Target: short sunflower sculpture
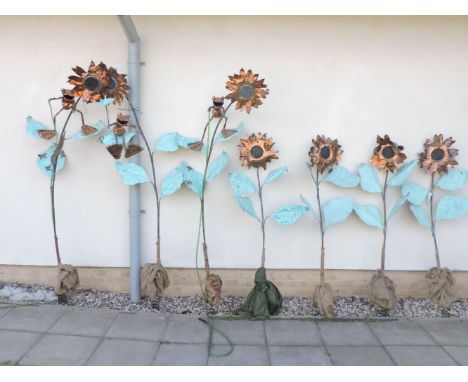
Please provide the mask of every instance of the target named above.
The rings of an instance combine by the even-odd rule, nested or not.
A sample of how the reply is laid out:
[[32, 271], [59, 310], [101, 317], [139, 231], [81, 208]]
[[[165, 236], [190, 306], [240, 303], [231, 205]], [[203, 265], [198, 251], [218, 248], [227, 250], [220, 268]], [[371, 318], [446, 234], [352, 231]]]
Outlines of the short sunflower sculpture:
[[[206, 220], [206, 186], [223, 171], [228, 164], [229, 160], [228, 154], [224, 150], [216, 159], [212, 160], [215, 144], [228, 141], [240, 133], [244, 128], [244, 124], [240, 123], [236, 128], [227, 128], [228, 112], [234, 104], [236, 110], [240, 111], [244, 110], [248, 113], [262, 105], [262, 99], [266, 98], [268, 90], [263, 78], [259, 80], [259, 75], [250, 70], [241, 69], [238, 74], [231, 75], [225, 86], [230, 92], [225, 96], [212, 96], [212, 104], [208, 109], [208, 119], [204, 127], [201, 138], [186, 137], [174, 132], [167, 133], [160, 137], [156, 143], [155, 150], [162, 152], [174, 152], [182, 148], [200, 152], [204, 154], [204, 170], [200, 173], [187, 163], [183, 162], [163, 179], [162, 186], [162, 197], [166, 197], [178, 191], [184, 184], [200, 198], [200, 226], [198, 239], [203, 250], [205, 274], [205, 284], [202, 289], [205, 301], [209, 304], [211, 308], [219, 302], [222, 290], [222, 280], [220, 276], [211, 272], [208, 251]], [[199, 244], [197, 244], [196, 263], [198, 268], [198, 256]], [[225, 106], [226, 99], [231, 101]]]
[[[257, 133], [240, 140], [239, 149], [239, 157], [242, 165], [256, 170], [256, 185], [248, 176], [241, 172], [230, 173], [230, 183], [235, 195], [236, 200], [242, 210], [259, 222], [262, 236], [262, 246], [260, 267], [256, 272], [254, 281], [255, 285], [248, 295], [245, 301], [239, 308], [236, 313], [251, 319], [260, 320], [268, 319], [270, 316], [278, 313], [282, 304], [282, 296], [277, 287], [267, 279], [265, 267], [266, 253], [266, 221], [271, 217], [281, 225], [291, 225], [300, 217], [308, 211], [307, 207], [300, 205], [284, 205], [270, 215], [265, 215], [263, 199], [264, 186], [273, 182], [287, 172], [287, 168], [283, 167], [270, 171], [262, 183], [260, 177], [260, 168], [266, 170], [267, 164], [278, 157], [278, 151], [273, 149], [274, 143], [272, 138], [262, 133]], [[259, 217], [248, 194], [256, 193], [259, 201], [260, 213]]]
[[[431, 176], [430, 188], [428, 189], [411, 181], [407, 181], [402, 188], [402, 197], [407, 198], [410, 204], [411, 211], [421, 225], [430, 228], [433, 240], [435, 252], [436, 266], [430, 269], [426, 276], [430, 283], [429, 294], [433, 302], [443, 309], [449, 308], [454, 299], [454, 278], [449, 269], [441, 266], [439, 248], [436, 233], [436, 222], [441, 220], [456, 219], [468, 211], [468, 198], [460, 196], [442, 196], [439, 200], [436, 208], [435, 202], [436, 186], [441, 190], [450, 191], [457, 191], [463, 188], [468, 178], [468, 171], [454, 168], [459, 164], [455, 158], [459, 151], [451, 146], [456, 142], [450, 137], [445, 140], [442, 134], [437, 134], [431, 139], [427, 139], [424, 144], [424, 151], [419, 154], [419, 164], [422, 169]], [[428, 201], [429, 206], [425, 209], [424, 204]]]
[[321, 314], [327, 317], [331, 317], [335, 316], [335, 308], [334, 301], [335, 295], [331, 285], [325, 281], [325, 233], [332, 225], [343, 222], [347, 219], [352, 212], [354, 207], [354, 199], [350, 197], [337, 198], [326, 202], [323, 206], [319, 189], [323, 180], [324, 181], [346, 188], [358, 187], [360, 181], [359, 177], [353, 174], [342, 166], [338, 165], [343, 153], [341, 146], [336, 139], [332, 139], [324, 136], [317, 135], [316, 139], [313, 139], [309, 152], [310, 161], [307, 165], [315, 186], [315, 193], [317, 204], [317, 211], [313, 208], [311, 203], [301, 194], [301, 199], [306, 207], [319, 222], [321, 238], [320, 259], [320, 284], [316, 286], [313, 296], [314, 305], [318, 308]]

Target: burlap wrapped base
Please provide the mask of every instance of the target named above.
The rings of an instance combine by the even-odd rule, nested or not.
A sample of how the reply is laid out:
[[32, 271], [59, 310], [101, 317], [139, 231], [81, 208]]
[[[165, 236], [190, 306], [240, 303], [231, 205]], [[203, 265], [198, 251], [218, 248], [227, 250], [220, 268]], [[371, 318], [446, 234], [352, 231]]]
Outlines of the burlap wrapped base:
[[447, 268], [434, 267], [427, 273], [425, 277], [430, 280], [431, 284], [429, 289], [430, 297], [434, 303], [438, 305], [441, 309], [445, 309], [449, 308], [454, 299], [454, 295], [453, 290], [454, 280], [452, 275], [449, 269]]
[[148, 296], [151, 301], [159, 300], [162, 297], [164, 290], [168, 288], [170, 284], [169, 276], [165, 268], [160, 264], [148, 263], [143, 266], [141, 281], [141, 291], [143, 296]]
[[314, 304], [319, 310], [322, 315], [328, 318], [335, 317], [335, 308], [334, 301], [335, 297], [331, 285], [327, 283], [324, 284], [318, 284], [315, 288], [313, 299]]
[[373, 276], [368, 286], [369, 292], [369, 297], [372, 302], [384, 310], [392, 310], [395, 308], [396, 300], [395, 287], [393, 281], [387, 276], [385, 274], [383, 270], [378, 270]]
[[57, 267], [58, 272], [55, 285], [55, 292], [57, 295], [60, 303], [64, 303], [67, 301], [65, 296], [64, 296], [67, 291], [72, 291], [75, 295], [79, 284], [79, 277], [76, 268], [71, 265], [67, 264], [58, 264]]
[[206, 280], [205, 287], [205, 291], [206, 297], [208, 301], [207, 302], [211, 305], [215, 305], [219, 302], [221, 295], [222, 284], [222, 280], [219, 275], [215, 274], [209, 274]]
[[245, 301], [235, 313], [253, 320], [264, 320], [270, 318], [270, 316], [278, 313], [282, 305], [282, 297], [276, 286], [266, 278], [266, 269], [262, 267], [257, 270], [255, 276], [255, 286], [250, 292]]

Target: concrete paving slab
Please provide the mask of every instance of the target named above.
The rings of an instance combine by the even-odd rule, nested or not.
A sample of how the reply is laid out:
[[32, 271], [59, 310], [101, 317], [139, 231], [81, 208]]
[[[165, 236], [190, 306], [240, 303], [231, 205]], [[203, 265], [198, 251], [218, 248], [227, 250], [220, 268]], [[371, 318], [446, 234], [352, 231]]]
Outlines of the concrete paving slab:
[[444, 350], [449, 353], [450, 356], [460, 365], [464, 366], [468, 366], [468, 346], [443, 346]]
[[[221, 357], [209, 357], [208, 365], [217, 366], [266, 366], [270, 365], [267, 348], [266, 346], [234, 345], [234, 351], [229, 356]], [[228, 350], [228, 346], [224, 345], [214, 345], [212, 349], [214, 354], [222, 354]]]
[[[214, 320], [215, 328], [218, 329], [228, 336], [231, 341], [235, 344], [254, 345], [266, 345], [264, 321], [234, 320]], [[226, 344], [226, 340], [218, 333], [214, 330], [213, 341], [214, 344]]]
[[33, 346], [19, 362], [20, 365], [48, 365], [53, 366], [80, 365], [84, 365], [91, 354], [99, 343], [100, 339], [93, 337], [72, 336], [47, 334], [40, 339], [38, 343]]
[[426, 330], [427, 330], [437, 343], [441, 345], [456, 345], [461, 346], [468, 345], [468, 321], [456, 319], [457, 320], [445, 319], [428, 319], [424, 320], [418, 320], [418, 323]]
[[326, 345], [339, 345], [362, 346], [379, 345], [378, 341], [366, 323], [362, 322], [319, 322], [318, 325], [321, 335]]
[[164, 342], [183, 343], [196, 343], [200, 344], [207, 343], [209, 331], [208, 326], [204, 323], [193, 317], [179, 316], [173, 315], [170, 319], [163, 337]]
[[392, 360], [382, 346], [327, 346], [328, 351], [334, 365], [341, 366], [385, 366], [394, 365]]
[[107, 332], [105, 336], [111, 338], [130, 339], [134, 339], [154, 341], [158, 341], [161, 339], [167, 324], [168, 317], [167, 315], [163, 315], [148, 313], [131, 314], [129, 313], [119, 313], [116, 319]]
[[206, 344], [170, 344], [164, 343], [160, 345], [154, 364], [154, 365], [159, 366], [202, 366], [206, 365], [208, 357]]
[[291, 320], [270, 320], [265, 323], [267, 336], [267, 341], [269, 345], [323, 345], [317, 325], [315, 321]]
[[155, 342], [137, 340], [109, 339], [103, 339], [103, 341], [94, 352], [87, 364], [95, 366], [147, 366], [151, 365], [156, 355], [159, 343]]
[[12, 308], [3, 306], [0, 306], [0, 317], [1, 317], [9, 312]]
[[271, 346], [269, 347], [271, 359], [271, 364], [274, 366], [323, 366], [332, 365], [330, 358], [327, 353], [325, 347], [321, 346]]
[[15, 331], [0, 330], [0, 363], [8, 361], [17, 362], [38, 340], [42, 334], [38, 333]]
[[416, 322], [405, 320], [398, 321], [380, 322], [372, 322], [368, 324], [371, 329], [383, 345], [436, 345], [435, 341], [428, 335], [426, 331], [419, 326]]
[[54, 325], [49, 331], [49, 333], [71, 335], [94, 336], [102, 337], [117, 317], [117, 312], [113, 312], [104, 310], [74, 310], [65, 313]]
[[456, 363], [440, 346], [386, 346], [387, 350], [395, 361], [397, 365], [404, 366], [445, 366], [456, 365]]
[[17, 307], [9, 311], [7, 314], [0, 318], [0, 329], [15, 330], [20, 330], [36, 332], [45, 332], [50, 329], [50, 327], [68, 310], [65, 308], [52, 306], [52, 305], [34, 306]]

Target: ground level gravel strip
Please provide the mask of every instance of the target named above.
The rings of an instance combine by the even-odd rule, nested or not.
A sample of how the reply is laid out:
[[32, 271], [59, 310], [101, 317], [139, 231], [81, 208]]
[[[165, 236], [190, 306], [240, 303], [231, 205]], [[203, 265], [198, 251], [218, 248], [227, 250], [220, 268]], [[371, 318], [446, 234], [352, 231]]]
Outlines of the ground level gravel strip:
[[[335, 300], [336, 308], [336, 317], [341, 318], [408, 317], [468, 317], [468, 299], [457, 299], [450, 309], [441, 310], [428, 298], [402, 298], [398, 299], [395, 311], [391, 313], [383, 312], [375, 308], [367, 297], [337, 296]], [[140, 303], [131, 303], [129, 293], [117, 293], [94, 290], [79, 290], [76, 296], [75, 306], [87, 308], [104, 308], [132, 312], [149, 312], [154, 311], [149, 300], [144, 297]], [[163, 297], [160, 302], [158, 311], [176, 314], [201, 315], [205, 313], [205, 307], [201, 296], [183, 296], [181, 297]], [[312, 306], [312, 302], [309, 298], [285, 297], [278, 317], [320, 317], [318, 310]], [[244, 297], [224, 296], [211, 314], [218, 316], [231, 316], [244, 300]], [[5, 283], [0, 283], [0, 288], [6, 285], [17, 287], [25, 287], [28, 291], [45, 290], [53, 290], [53, 288], [42, 285], [31, 284]], [[8, 301], [0, 299], [0, 303], [8, 303]], [[72, 297], [69, 293], [68, 300], [72, 302]]]

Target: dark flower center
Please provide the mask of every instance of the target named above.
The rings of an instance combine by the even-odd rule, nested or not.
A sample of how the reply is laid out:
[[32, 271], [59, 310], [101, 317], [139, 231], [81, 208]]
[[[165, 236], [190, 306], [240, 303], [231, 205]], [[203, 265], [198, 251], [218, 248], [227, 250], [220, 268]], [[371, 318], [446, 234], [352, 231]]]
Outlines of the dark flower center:
[[239, 96], [244, 99], [248, 100], [249, 99], [253, 96], [254, 92], [254, 90], [252, 86], [248, 84], [243, 84], [239, 89]]
[[443, 159], [445, 155], [444, 150], [441, 149], [441, 148], [437, 148], [431, 152], [431, 158], [432, 160], [439, 161]]
[[258, 159], [262, 157], [264, 152], [264, 149], [261, 147], [257, 145], [255, 146], [253, 146], [250, 151], [251, 155], [256, 159]]
[[395, 151], [393, 147], [389, 146], [387, 146], [382, 150], [382, 154], [385, 159], [390, 159], [394, 157], [395, 155]]
[[99, 88], [101, 84], [99, 80], [95, 77], [91, 76], [88, 76], [84, 81], [84, 86], [87, 90], [91, 91], [95, 91]]
[[74, 99], [74, 97], [70, 95], [65, 94], [64, 96], [63, 94], [63, 99], [67, 101], [73, 101]]
[[331, 151], [329, 147], [325, 146], [326, 147], [322, 147], [320, 151], [320, 156], [321, 158], [326, 160], [327, 159], [331, 156]]
[[109, 80], [109, 85], [107, 86], [107, 90], [111, 90], [111, 91], [116, 89], [118, 84], [117, 83], [117, 82], [114, 77], [113, 79], [112, 76]]

